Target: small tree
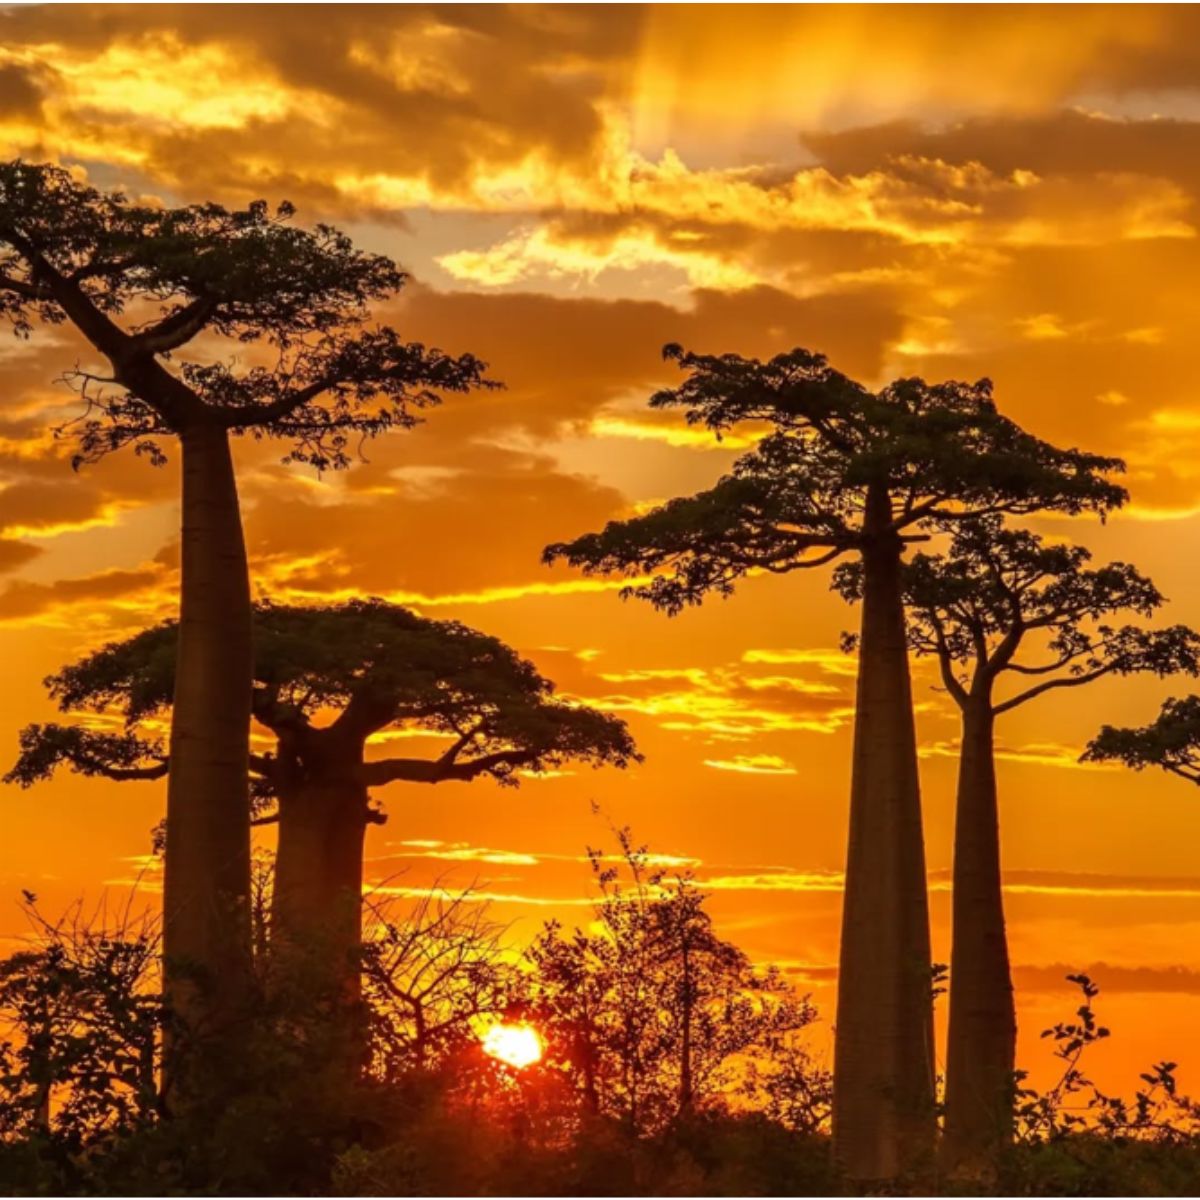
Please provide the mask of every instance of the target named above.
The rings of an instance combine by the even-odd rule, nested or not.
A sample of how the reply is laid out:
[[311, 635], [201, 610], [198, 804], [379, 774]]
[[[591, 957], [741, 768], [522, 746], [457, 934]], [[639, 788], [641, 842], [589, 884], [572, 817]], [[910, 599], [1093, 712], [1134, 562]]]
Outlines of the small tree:
[[[956, 806], [953, 878], [953, 927], [943, 1155], [951, 1172], [972, 1174], [994, 1165], [996, 1153], [1011, 1135], [1016, 1022], [1003, 908], [994, 732], [995, 718], [1047, 693], [1082, 686], [1107, 676], [1147, 672], [1159, 675], [1200, 670], [1200, 636], [1182, 625], [1158, 630], [1108, 623], [1113, 615], [1128, 612], [1149, 618], [1165, 601], [1151, 581], [1124, 562], [1089, 568], [1090, 552], [1079, 546], [1045, 542], [1030, 531], [1003, 528], [999, 517], [959, 524], [946, 555], [916, 554], [901, 574], [911, 648], [937, 660], [944, 686], [961, 713], [962, 733]], [[836, 584], [849, 600], [861, 599], [864, 573], [856, 563], [838, 568]]]
[[0, 962], [0, 1140], [36, 1139], [67, 1160], [98, 1150], [156, 1121], [160, 1113], [159, 1047], [166, 1022], [159, 987], [158, 969], [160, 941], [156, 922], [119, 913], [115, 921], [102, 911], [88, 920], [77, 903], [58, 920], [49, 921], [39, 913], [34, 896], [25, 892], [24, 908], [34, 931], [29, 945]]
[[1082, 757], [1083, 761], [1118, 761], [1131, 768], [1139, 771], [1149, 766], [1157, 767], [1195, 784], [1200, 784], [1200, 696], [1190, 695], [1186, 697], [1166, 699], [1155, 721], [1143, 727], [1117, 727], [1105, 725], [1087, 747]]
[[394, 1082], [411, 1073], [432, 1070], [478, 1041], [478, 1021], [502, 1016], [521, 990], [516, 968], [501, 944], [503, 930], [468, 890], [454, 894], [435, 889], [400, 912], [392, 899], [372, 902], [364, 950], [364, 995], [370, 1016], [371, 1048], [369, 1075], [382, 1082]]
[[[0, 312], [23, 337], [42, 325], [71, 324], [106, 365], [79, 367], [73, 375], [87, 408], [72, 428], [78, 440], [76, 466], [128, 445], [157, 464], [165, 459], [164, 442], [178, 438], [182, 462], [181, 601], [168, 785], [164, 914], [166, 980], [174, 1006], [194, 1028], [233, 1029], [249, 998], [250, 962], [247, 770], [251, 668], [251, 607], [245, 551], [229, 441], [230, 434], [281, 437], [292, 444], [288, 458], [321, 467], [345, 466], [351, 441], [415, 423], [417, 411], [443, 394], [481, 385], [483, 364], [403, 342], [389, 327], [368, 327], [368, 305], [398, 291], [406, 277], [389, 259], [355, 250], [348, 237], [325, 225], [306, 232], [290, 225], [290, 204], [271, 212], [264, 201], [234, 212], [212, 203], [170, 208], [97, 191], [60, 167], [16, 161], [0, 165]], [[219, 1080], [222, 1068], [210, 1052], [203, 1059]]]
[[809, 1025], [815, 1015], [806, 998], [796, 997], [773, 969], [757, 971], [739, 948], [719, 938], [704, 907], [706, 896], [689, 875], [672, 875], [653, 866], [653, 858], [623, 830], [618, 832], [621, 853], [615, 863], [598, 851], [588, 851], [600, 894], [595, 907], [595, 931], [565, 933], [559, 923], [549, 922], [526, 954], [532, 969], [530, 1011], [536, 1023], [547, 1033], [549, 1059], [574, 1080], [585, 1114], [615, 1118], [632, 1134], [645, 1134], [720, 1103], [732, 1089], [748, 1058], [774, 1046], [781, 1037]]
[[[305, 958], [310, 987], [357, 1002], [364, 836], [367, 826], [385, 819], [370, 799], [370, 789], [398, 781], [430, 784], [490, 777], [505, 785], [517, 785], [521, 771], [545, 771], [574, 761], [625, 766], [640, 757], [622, 720], [554, 696], [553, 684], [503, 642], [453, 622], [430, 621], [379, 599], [322, 607], [261, 604], [256, 609], [253, 716], [274, 737], [274, 749], [251, 755], [249, 764], [260, 823], [280, 826], [271, 912], [276, 956], [288, 945]], [[103, 648], [46, 680], [62, 711], [120, 714], [122, 731], [97, 730], [86, 723], [33, 725], [21, 733], [21, 755], [6, 779], [28, 786], [64, 764], [82, 774], [121, 780], [168, 777], [175, 764], [153, 732], [155, 718], [169, 709], [174, 691], [176, 629], [171, 621]], [[368, 740], [389, 730], [450, 738], [446, 751], [433, 758], [368, 758]]]
[[688, 423], [705, 425], [719, 435], [743, 423], [768, 432], [713, 488], [546, 550], [547, 561], [561, 558], [590, 572], [654, 577], [624, 590], [672, 615], [714, 593], [726, 597], [750, 573], [786, 574], [852, 556], [862, 560], [863, 604], [836, 1028], [834, 1134], [838, 1157], [852, 1179], [890, 1179], [929, 1159], [935, 1132], [931, 962], [915, 734], [900, 578], [903, 552], [936, 524], [993, 513], [1106, 511], [1123, 503], [1126, 493], [1104, 477], [1120, 461], [1054, 447], [1028, 434], [996, 411], [989, 382], [928, 384], [919, 379], [901, 379], [874, 393], [831, 368], [822, 356], [799, 348], [764, 363], [735, 355], [701, 356], [670, 346], [664, 352], [690, 373], [682, 386], [655, 394], [651, 407], [683, 407]]

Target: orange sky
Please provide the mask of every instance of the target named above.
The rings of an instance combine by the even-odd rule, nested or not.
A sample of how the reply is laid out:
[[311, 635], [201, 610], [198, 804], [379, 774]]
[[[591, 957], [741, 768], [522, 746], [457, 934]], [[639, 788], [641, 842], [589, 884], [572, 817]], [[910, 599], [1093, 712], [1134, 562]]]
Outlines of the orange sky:
[[[1165, 618], [1200, 623], [1200, 410], [1193, 350], [1200, 335], [1200, 13], [1191, 8], [404, 8], [75, 6], [14, 9], [0, 15], [0, 153], [71, 163], [96, 183], [174, 202], [291, 198], [307, 220], [332, 219], [412, 271], [412, 284], [387, 316], [408, 336], [484, 357], [507, 390], [450, 402], [418, 430], [377, 441], [351, 473], [322, 479], [278, 464], [281, 447], [238, 447], [256, 588], [279, 599], [379, 594], [509, 639], [567, 691], [627, 716], [648, 758], [632, 772], [582, 770], [503, 792], [486, 783], [386, 790], [390, 823], [370, 833], [370, 876], [400, 890], [476, 880], [520, 939], [545, 917], [586, 918], [584, 845], [605, 840], [590, 800], [663, 853], [693, 858], [725, 931], [756, 955], [793, 966], [830, 1015], [846, 817], [853, 666], [835, 647], [854, 619], [819, 572], [747, 582], [735, 598], [668, 620], [566, 570], [539, 566], [539, 549], [645, 504], [711, 484], [737, 453], [644, 408], [650, 391], [673, 377], [658, 355], [663, 342], [764, 355], [803, 344], [869, 384], [904, 375], [995, 379], [1001, 408], [1046, 438], [1128, 458], [1134, 503], [1109, 524], [1046, 522], [1041, 528], [1137, 563], [1172, 600]], [[1170, 687], [1135, 679], [1049, 697], [1004, 718], [1001, 781], [1008, 901], [1026, 1065], [1047, 1063], [1035, 1034], [1070, 1008], [1066, 969], [1092, 969], [1117, 1038], [1096, 1056], [1097, 1079], [1121, 1087], [1155, 1057], [1181, 1060], [1183, 1084], [1200, 1093], [1200, 795], [1168, 776], [1077, 766], [1076, 754], [1101, 721], [1146, 721]], [[88, 352], [63, 328], [0, 342], [0, 657], [0, 745], [14, 751], [17, 728], [50, 713], [38, 680], [83, 650], [170, 611], [175, 581], [176, 474], [119, 456], [75, 476], [48, 429], [74, 408], [56, 376]], [[53, 912], [80, 894], [124, 893], [162, 810], [161, 785], [112, 786], [68, 778], [5, 797], [0, 863], [0, 935], [19, 935], [18, 888], [34, 888]], [[955, 715], [923, 665], [916, 674], [936, 957], [946, 959]]]

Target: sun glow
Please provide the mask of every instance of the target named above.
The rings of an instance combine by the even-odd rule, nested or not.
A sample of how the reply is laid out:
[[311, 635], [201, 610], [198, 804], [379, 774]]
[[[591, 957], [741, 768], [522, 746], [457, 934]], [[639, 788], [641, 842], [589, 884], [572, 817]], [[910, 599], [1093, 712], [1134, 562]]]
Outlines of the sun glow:
[[533, 1027], [526, 1024], [507, 1025], [502, 1024], [491, 1027], [484, 1035], [482, 1041], [484, 1052], [514, 1068], [526, 1068], [541, 1059], [543, 1051], [542, 1039]]

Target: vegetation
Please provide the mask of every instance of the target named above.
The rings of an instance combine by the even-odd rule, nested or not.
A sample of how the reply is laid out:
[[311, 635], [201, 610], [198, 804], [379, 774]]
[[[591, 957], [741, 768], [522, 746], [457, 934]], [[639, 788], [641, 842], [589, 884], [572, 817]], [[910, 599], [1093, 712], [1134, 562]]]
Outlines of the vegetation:
[[1116, 460], [1051, 446], [1023, 431], [994, 408], [990, 382], [929, 384], [919, 379], [901, 379], [874, 393], [832, 368], [821, 355], [798, 349], [764, 363], [734, 355], [704, 356], [669, 345], [664, 353], [689, 373], [685, 383], [651, 398], [654, 408], [682, 408], [689, 424], [703, 424], [719, 436], [741, 424], [766, 425], [769, 431], [714, 488], [546, 550], [546, 560], [564, 559], [590, 573], [654, 574], [624, 590], [671, 615], [713, 593], [727, 597], [750, 571], [784, 574], [850, 557], [858, 564], [862, 609], [849, 834], [836, 1024], [834, 1134], [840, 1159], [853, 1178], [887, 1180], [929, 1162], [935, 1138], [932, 978], [922, 825], [901, 568], [904, 549], [936, 528], [1001, 514], [1107, 512], [1127, 497], [1106, 475], [1122, 467]]
[[[469, 891], [373, 905], [362, 974], [372, 1040], [360, 1078], [336, 1084], [312, 1071], [327, 1052], [319, 1016], [278, 999], [255, 1017], [245, 1098], [225, 1113], [172, 1112], [163, 1093], [162, 1045], [173, 1016], [160, 991], [157, 926], [123, 911], [45, 920], [29, 896], [30, 945], [0, 963], [0, 1177], [5, 1194], [600, 1194], [839, 1195], [858, 1190], [835, 1166], [829, 1135], [832, 1080], [806, 1044], [816, 1011], [775, 972], [756, 970], [711, 924], [703, 891], [687, 874], [667, 874], [621, 830], [617, 855], [590, 850], [596, 884], [594, 919], [587, 930], [546, 926], [519, 959], [503, 953], [500, 930]], [[1007, 1195], [1192, 1194], [1200, 1165], [1200, 1106], [1178, 1091], [1174, 1062], [1155, 1063], [1128, 1099], [1102, 1092], [1087, 1078], [1088, 1049], [1110, 1036], [1093, 1009], [1099, 987], [1077, 975], [1082, 998], [1074, 1016], [1046, 1031], [1061, 1073], [1044, 1092], [1015, 1081], [1014, 1140], [993, 1157], [989, 1173], [949, 1191]], [[481, 1052], [480, 1031], [493, 1023], [533, 1020], [545, 1040], [541, 1060], [517, 1069]], [[897, 1183], [900, 1192], [942, 1190], [929, 1178]], [[255, 970], [270, 970], [270, 936], [261, 943]]]
[[290, 444], [288, 458], [321, 468], [347, 465], [349, 439], [413, 425], [418, 411], [444, 394], [483, 385], [483, 365], [470, 356], [455, 358], [402, 341], [392, 328], [368, 326], [369, 303], [392, 296], [406, 276], [388, 259], [356, 250], [346, 236], [326, 225], [307, 232], [292, 225], [290, 204], [271, 211], [264, 201], [234, 212], [212, 203], [169, 209], [86, 187], [65, 169], [16, 161], [0, 166], [0, 312], [21, 336], [68, 322], [108, 364], [102, 373], [79, 367], [73, 377], [87, 408], [74, 426], [78, 466], [127, 445], [157, 464], [165, 459], [164, 441], [178, 439], [182, 461], [181, 580], [176, 679], [169, 752], [173, 766], [167, 784], [164, 964], [173, 1004], [194, 1029], [208, 1029], [206, 1052], [171, 1065], [189, 1091], [223, 1086], [240, 1052], [231, 1041], [252, 1001], [248, 899], [250, 868], [248, 777], [251, 664], [251, 598], [229, 435], [278, 436]]
[[[956, 1175], [986, 1170], [998, 1147], [1011, 1139], [1016, 1023], [1003, 904], [994, 738], [996, 718], [1049, 692], [1082, 686], [1110, 675], [1196, 673], [1200, 670], [1200, 635], [1181, 625], [1158, 629], [1108, 623], [1125, 611], [1148, 619], [1165, 601], [1151, 581], [1124, 562], [1089, 568], [1090, 553], [1084, 547], [1047, 542], [1027, 530], [1006, 529], [996, 517], [958, 524], [946, 555], [917, 554], [903, 567], [902, 588], [909, 613], [908, 640], [915, 653], [935, 657], [945, 689], [960, 711], [962, 721], [955, 826], [952, 941], [943, 1159], [945, 1168]], [[857, 563], [839, 567], [836, 584], [847, 599], [861, 599], [864, 575]]]
[[[260, 604], [255, 610], [252, 715], [274, 738], [273, 750], [249, 755], [256, 824], [278, 826], [276, 873], [271, 910], [276, 986], [298, 987], [339, 1014], [350, 1029], [358, 1025], [364, 838], [368, 824], [387, 820], [368, 792], [393, 782], [434, 784], [488, 777], [515, 787], [521, 771], [543, 771], [574, 761], [625, 766], [640, 757], [622, 720], [557, 698], [552, 684], [503, 642], [453, 622], [432, 621], [378, 599], [321, 607]], [[85, 723], [31, 725], [21, 733], [21, 755], [6, 779], [28, 786], [64, 764], [82, 774], [124, 782], [168, 776], [174, 763], [153, 730], [175, 694], [177, 623], [168, 622], [102, 648], [45, 681], [62, 711], [120, 718], [120, 732], [99, 731]], [[368, 740], [387, 729], [448, 739], [448, 747], [431, 759], [368, 756]], [[289, 946], [289, 968], [284, 971], [283, 946]]]
[[[1062, 1074], [1046, 1092], [1032, 1088], [1014, 1062], [1014, 1011], [1001, 888], [994, 730], [997, 717], [1046, 693], [1112, 676], [1200, 672], [1200, 636], [1183, 626], [1147, 627], [1164, 598], [1129, 564], [1092, 568], [1085, 548], [1044, 541], [1019, 525], [1030, 513], [1106, 514], [1125, 503], [1118, 460], [1046, 444], [997, 412], [989, 384], [900, 379], [873, 392], [802, 348], [766, 361], [665, 349], [687, 378], [650, 400], [721, 436], [742, 426], [757, 440], [714, 487], [545, 550], [545, 559], [630, 579], [624, 591], [671, 615], [760, 575], [832, 565], [835, 589], [861, 605], [849, 841], [832, 1072], [811, 1048], [815, 1010], [781, 970], [755, 963], [713, 925], [702, 883], [618, 830], [616, 853], [588, 850], [596, 898], [586, 927], [550, 923], [520, 948], [473, 893], [427, 888], [404, 906], [383, 888], [364, 901], [364, 833], [384, 817], [371, 791], [394, 782], [438, 784], [488, 778], [505, 786], [569, 762], [625, 767], [641, 758], [623, 721], [566, 698], [503, 641], [372, 598], [322, 606], [252, 605], [230, 436], [282, 437], [289, 460], [322, 469], [349, 466], [352, 442], [413, 423], [445, 394], [492, 386], [481, 362], [406, 343], [370, 314], [405, 284], [404, 272], [328, 227], [295, 228], [290, 205], [164, 207], [90, 189], [65, 169], [16, 161], [0, 166], [0, 311], [20, 337], [69, 323], [106, 366], [77, 368], [76, 467], [126, 445], [158, 465], [175, 438], [183, 461], [180, 617], [93, 651], [45, 681], [64, 720], [26, 727], [9, 781], [28, 786], [62, 767], [107, 781], [166, 781], [163, 906], [46, 918], [27, 892], [28, 943], [0, 963], [0, 1191], [18, 1194], [831, 1194], [859, 1192], [1194, 1194], [1200, 1177], [1200, 1106], [1180, 1093], [1173, 1061], [1152, 1064], [1129, 1098], [1102, 1093], [1086, 1076], [1089, 1049], [1110, 1035], [1095, 1013], [1098, 985], [1081, 975], [1076, 1014], [1046, 1032]], [[961, 715], [948, 1066], [944, 1106], [937, 1092], [932, 1014], [942, 977], [931, 961], [910, 653], [932, 656]], [[1084, 755], [1200, 779], [1200, 698], [1172, 699], [1145, 729], [1103, 728]], [[376, 757], [368, 743], [387, 734], [443, 739], [431, 757]], [[250, 854], [251, 823], [277, 827], [274, 856]], [[936, 538], [950, 539], [944, 554], [909, 551]], [[255, 724], [271, 749], [251, 748]]]

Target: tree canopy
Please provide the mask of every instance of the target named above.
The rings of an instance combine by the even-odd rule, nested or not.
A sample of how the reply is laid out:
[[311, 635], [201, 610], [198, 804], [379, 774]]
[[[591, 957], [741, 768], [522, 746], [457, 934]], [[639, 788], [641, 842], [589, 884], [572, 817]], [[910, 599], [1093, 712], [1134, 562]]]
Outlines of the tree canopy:
[[304, 230], [291, 224], [294, 208], [257, 201], [237, 211], [212, 203], [172, 207], [98, 191], [67, 169], [18, 161], [0, 164], [0, 314], [24, 337], [37, 325], [72, 324], [110, 361], [110, 372], [81, 366], [71, 376], [87, 404], [74, 428], [78, 441], [77, 465], [129, 444], [156, 463], [163, 460], [162, 438], [202, 422], [236, 432], [279, 436], [291, 442], [289, 458], [323, 468], [345, 466], [358, 439], [415, 423], [417, 410], [437, 402], [439, 394], [486, 386], [484, 364], [469, 354], [456, 357], [403, 341], [393, 329], [368, 324], [370, 302], [388, 298], [405, 284], [406, 276], [389, 258], [355, 249], [349, 237], [327, 224]]
[[[946, 554], [915, 553], [903, 568], [904, 599], [909, 613], [907, 633], [913, 651], [937, 659], [945, 688], [959, 706], [976, 696], [992, 704], [993, 687], [1006, 671], [1021, 679], [1021, 687], [993, 704], [997, 716], [1049, 691], [1089, 683], [1106, 675], [1148, 672], [1158, 675], [1200, 671], [1200, 635], [1183, 624], [1157, 629], [1131, 624], [1114, 625], [1105, 618], [1124, 611], [1149, 619], [1166, 601], [1151, 580], [1121, 561], [1090, 568], [1091, 552], [1083, 546], [1047, 541], [1029, 530], [1005, 528], [999, 516], [958, 523]], [[844, 563], [835, 572], [835, 587], [849, 600], [861, 599], [863, 576], [861, 563]], [[852, 650], [856, 639], [846, 635], [843, 645]]]
[[1185, 697], [1167, 699], [1155, 720], [1143, 727], [1117, 727], [1105, 725], [1087, 747], [1082, 757], [1084, 762], [1118, 761], [1136, 770], [1141, 770], [1148, 766], [1156, 766], [1195, 784], [1200, 784], [1200, 696], [1190, 695]]
[[[430, 620], [379, 599], [309, 607], [260, 603], [255, 610], [254, 718], [280, 738], [322, 728], [339, 728], [358, 744], [386, 729], [403, 727], [453, 739], [437, 759], [383, 758], [362, 764], [362, 782], [370, 787], [398, 780], [432, 783], [488, 775], [507, 785], [519, 782], [519, 770], [550, 770], [570, 759], [623, 766], [640, 758], [624, 722], [615, 717], [556, 697], [553, 684], [503, 642], [455, 622]], [[28, 786], [64, 764], [81, 773], [117, 779], [156, 779], [170, 770], [166, 750], [154, 730], [156, 719], [170, 707], [174, 684], [176, 622], [165, 622], [123, 641], [109, 644], [49, 677], [45, 684], [63, 712], [120, 715], [120, 732], [87, 724], [32, 724], [21, 733], [21, 755], [6, 779]], [[252, 755], [251, 768], [260, 806], [273, 799], [279, 759], [269, 753]]]
[[655, 393], [651, 408], [682, 408], [689, 424], [706, 426], [719, 437], [742, 422], [769, 430], [714, 487], [691, 497], [674, 499], [642, 515], [608, 524], [603, 531], [546, 547], [545, 560], [563, 559], [589, 573], [656, 574], [630, 584], [624, 591], [672, 614], [714, 592], [728, 596], [749, 572], [781, 573], [821, 565], [862, 547], [870, 533], [863, 528], [868, 490], [882, 488], [888, 503], [885, 530], [906, 540], [923, 539], [930, 524], [995, 513], [1026, 513], [1049, 508], [1069, 513], [1106, 512], [1124, 503], [1126, 492], [1105, 476], [1124, 467], [1118, 459], [1054, 447], [1028, 433], [996, 410], [990, 381], [929, 384], [918, 378], [899, 379], [875, 393], [829, 366], [824, 356], [799, 348], [764, 362], [735, 355], [705, 356], [668, 346], [663, 353], [690, 373], [680, 386]]

